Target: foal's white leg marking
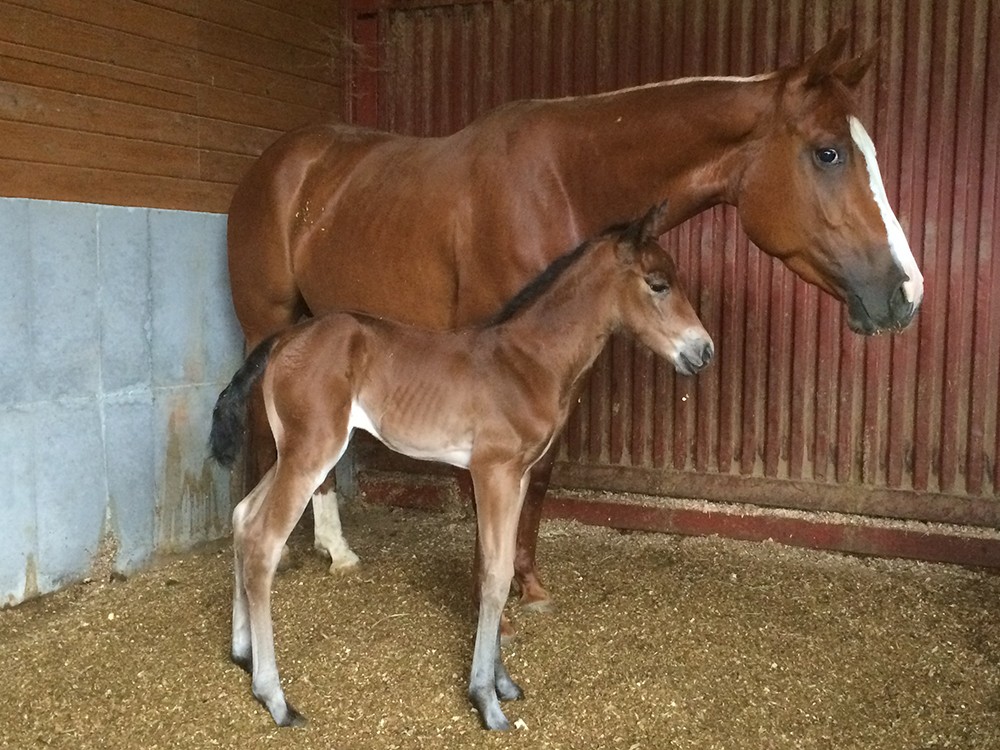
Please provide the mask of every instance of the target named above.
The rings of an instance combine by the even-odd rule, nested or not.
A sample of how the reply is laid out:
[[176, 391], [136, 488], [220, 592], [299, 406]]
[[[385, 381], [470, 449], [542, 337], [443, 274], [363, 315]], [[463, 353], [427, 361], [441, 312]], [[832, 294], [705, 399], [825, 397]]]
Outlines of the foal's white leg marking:
[[332, 573], [358, 565], [359, 558], [350, 548], [343, 534], [339, 511], [338, 495], [333, 491], [316, 493], [312, 498], [314, 517], [314, 545], [316, 549], [327, 553], [332, 561], [329, 570]]
[[908, 301], [917, 306], [922, 302], [924, 281], [899, 222], [889, 204], [877, 162], [874, 143], [862, 124], [856, 117], [850, 115], [848, 119], [852, 138], [864, 157], [869, 177], [870, 186], [886, 227], [888, 242], [892, 255], [909, 279], [903, 283], [903, 289]]

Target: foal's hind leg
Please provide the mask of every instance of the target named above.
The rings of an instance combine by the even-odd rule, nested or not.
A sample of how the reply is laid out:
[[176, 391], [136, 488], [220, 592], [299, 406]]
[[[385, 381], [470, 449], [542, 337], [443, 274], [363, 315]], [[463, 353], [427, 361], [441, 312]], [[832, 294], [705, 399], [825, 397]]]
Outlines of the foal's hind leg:
[[249, 673], [252, 673], [252, 664], [251, 631], [249, 615], [249, 607], [244, 579], [241, 533], [246, 515], [256, 512], [272, 486], [275, 472], [273, 466], [245, 499], [236, 506], [233, 515], [234, 541], [234, 592], [232, 618], [231, 660]]
[[240, 512], [238, 528], [234, 529], [238, 547], [237, 558], [241, 565], [250, 621], [252, 660], [252, 687], [254, 696], [266, 706], [276, 723], [282, 726], [302, 725], [305, 720], [286, 700], [280, 682], [275, 656], [270, 602], [271, 588], [282, 546], [298, 521], [313, 493], [344, 450], [347, 429], [337, 445], [326, 444], [317, 436], [301, 436], [296, 444], [302, 448], [286, 451], [279, 459], [272, 485], [260, 501]]

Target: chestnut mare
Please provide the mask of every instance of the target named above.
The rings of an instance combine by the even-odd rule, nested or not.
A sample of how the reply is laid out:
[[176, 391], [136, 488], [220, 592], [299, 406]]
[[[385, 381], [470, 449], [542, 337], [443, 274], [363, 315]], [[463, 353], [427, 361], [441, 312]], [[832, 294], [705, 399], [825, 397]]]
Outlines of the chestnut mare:
[[481, 546], [480, 608], [468, 694], [488, 730], [510, 727], [498, 701], [523, 697], [503, 665], [500, 652], [500, 622], [513, 574], [517, 523], [531, 467], [546, 453], [566, 421], [579, 384], [613, 331], [627, 330], [655, 352], [671, 360], [678, 372], [692, 375], [712, 360], [712, 342], [679, 286], [673, 259], [656, 241], [668, 224], [666, 205], [660, 205], [627, 227], [612, 229], [557, 260], [488, 324], [449, 332], [420, 329], [359, 314], [329, 313], [296, 326], [260, 343], [218, 399], [213, 418], [211, 450], [219, 461], [229, 465], [239, 452], [249, 392], [259, 378], [269, 424], [277, 444], [277, 462], [234, 511], [235, 582], [232, 630], [232, 659], [252, 673], [252, 690], [279, 725], [302, 724], [302, 717], [285, 699], [276, 666], [270, 608], [271, 583], [285, 542], [311, 498], [346, 449], [353, 428], [362, 428], [399, 453], [470, 469], [476, 497], [478, 538]]
[[[847, 35], [842, 31], [803, 63], [754, 77], [685, 79], [590, 96], [506, 104], [447, 138], [414, 138], [336, 124], [313, 125], [287, 134], [265, 151], [240, 184], [231, 203], [228, 228], [229, 266], [234, 305], [250, 348], [309, 313], [351, 308], [429, 328], [446, 329], [487, 320], [530, 277], [569, 246], [667, 196], [670, 200], [668, 228], [718, 203], [735, 205], [749, 239], [807, 281], [845, 302], [852, 330], [866, 334], [905, 328], [921, 303], [924, 282], [886, 197], [871, 140], [858, 118], [851, 93], [869, 68], [874, 51], [840, 62]], [[555, 456], [552, 450], [534, 466], [518, 534], [517, 577], [523, 604], [544, 605], [550, 599], [537, 576], [534, 557], [541, 506]], [[316, 545], [332, 557], [331, 569], [358, 561], [341, 535], [336, 496], [330, 491], [314, 497]], [[252, 448], [246, 460], [250, 485], [274, 462], [274, 447], [257, 397], [251, 412]]]

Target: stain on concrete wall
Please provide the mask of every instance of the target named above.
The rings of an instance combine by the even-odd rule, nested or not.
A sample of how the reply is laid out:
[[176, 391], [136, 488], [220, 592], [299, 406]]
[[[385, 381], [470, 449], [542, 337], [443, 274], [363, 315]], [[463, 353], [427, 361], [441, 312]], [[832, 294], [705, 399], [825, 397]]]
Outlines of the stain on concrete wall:
[[125, 573], [137, 569], [161, 551], [174, 551], [228, 534], [231, 499], [229, 474], [208, 462], [206, 444], [213, 401], [241, 359], [242, 338], [231, 307], [225, 256], [225, 219], [224, 215], [3, 198], [0, 202], [0, 277], [0, 464], [0, 605], [12, 604], [86, 577], [103, 549], [114, 549], [113, 567]]

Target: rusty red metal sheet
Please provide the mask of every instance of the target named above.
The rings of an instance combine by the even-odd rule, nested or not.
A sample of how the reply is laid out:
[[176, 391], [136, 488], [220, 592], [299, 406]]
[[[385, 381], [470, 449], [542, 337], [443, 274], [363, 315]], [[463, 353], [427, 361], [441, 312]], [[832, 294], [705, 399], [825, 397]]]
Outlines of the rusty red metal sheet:
[[719, 347], [716, 364], [696, 379], [681, 378], [629, 341], [616, 339], [600, 359], [564, 436], [556, 479], [565, 486], [665, 493], [788, 507], [1000, 526], [1000, 403], [1000, 260], [994, 250], [999, 204], [1000, 129], [1000, 3], [983, 0], [849, 0], [791, 3], [722, 0], [663, 3], [658, 0], [508, 0], [449, 2], [370, 0], [351, 4], [354, 39], [368, 51], [369, 66], [354, 66], [355, 120], [400, 132], [424, 135], [446, 134], [504, 101], [523, 97], [576, 95], [682, 76], [751, 74], [800, 60], [842, 25], [851, 28], [851, 47], [858, 52], [878, 39], [882, 49], [875, 70], [858, 90], [862, 115], [874, 138], [889, 195], [926, 277], [926, 298], [916, 325], [901, 335], [866, 340], [847, 331], [840, 306], [749, 245], [733, 209], [715, 208], [667, 234], [694, 301]]

